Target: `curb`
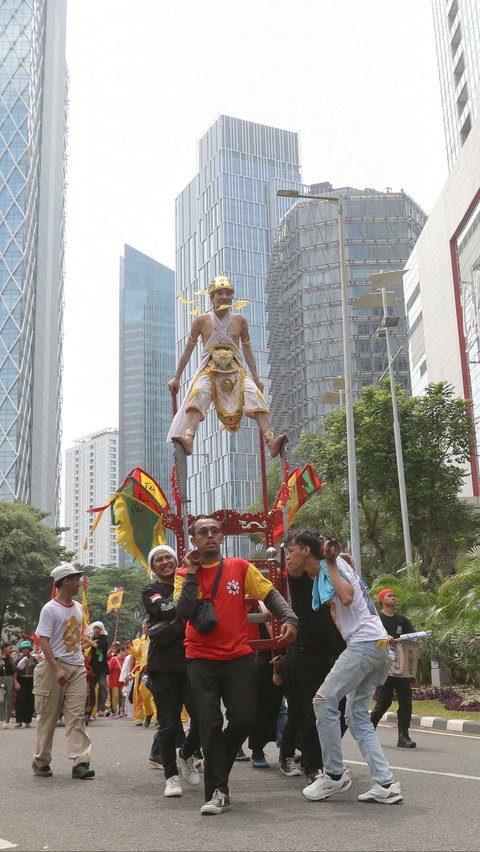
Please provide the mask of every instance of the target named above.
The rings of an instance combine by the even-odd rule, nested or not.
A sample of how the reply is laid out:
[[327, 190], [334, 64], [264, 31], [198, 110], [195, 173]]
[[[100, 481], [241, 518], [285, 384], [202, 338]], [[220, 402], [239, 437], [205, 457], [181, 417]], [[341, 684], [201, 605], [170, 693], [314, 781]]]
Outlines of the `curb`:
[[[480, 722], [470, 720], [452, 719], [448, 719], [444, 717], [436, 717], [412, 715], [411, 722], [411, 727], [420, 727], [439, 730], [446, 730], [461, 733], [465, 733], [480, 735]], [[397, 714], [392, 712], [386, 712], [380, 721], [384, 722], [397, 724]]]

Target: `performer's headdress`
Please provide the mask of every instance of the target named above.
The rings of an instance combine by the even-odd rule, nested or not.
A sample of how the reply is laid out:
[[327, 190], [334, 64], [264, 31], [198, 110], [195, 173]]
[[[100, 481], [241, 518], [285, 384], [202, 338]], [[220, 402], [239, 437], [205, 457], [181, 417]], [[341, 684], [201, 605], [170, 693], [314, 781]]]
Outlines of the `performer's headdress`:
[[234, 293], [234, 287], [229, 278], [223, 275], [215, 277], [210, 283], [208, 288], [208, 292], [211, 298], [214, 293], [220, 289], [227, 289]]
[[[213, 278], [207, 289], [202, 289], [193, 291], [193, 295], [197, 296], [204, 295], [209, 295], [211, 299], [214, 293], [221, 289], [227, 289], [234, 293], [235, 291], [234, 285], [228, 277], [224, 275], [220, 275]], [[249, 304], [249, 300], [240, 299], [231, 305], [226, 305], [221, 307], [230, 308], [230, 307], [234, 310], [240, 310], [244, 307]], [[199, 305], [199, 300], [190, 300], [180, 296], [178, 298], [181, 303], [189, 305]], [[190, 314], [194, 316], [198, 314], [198, 308], [194, 308], [190, 310]]]

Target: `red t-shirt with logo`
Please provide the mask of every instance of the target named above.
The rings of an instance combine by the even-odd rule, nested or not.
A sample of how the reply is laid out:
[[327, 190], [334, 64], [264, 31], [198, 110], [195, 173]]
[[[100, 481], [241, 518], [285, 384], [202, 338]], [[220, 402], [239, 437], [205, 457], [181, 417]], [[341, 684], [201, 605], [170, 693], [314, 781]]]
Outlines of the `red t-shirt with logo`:
[[[216, 660], [229, 660], [252, 653], [248, 640], [247, 614], [245, 596], [263, 601], [274, 587], [253, 564], [242, 558], [225, 558], [223, 562], [222, 575], [213, 601], [218, 620], [217, 626], [208, 634], [200, 634], [188, 620], [186, 629], [185, 644], [187, 659], [202, 658]], [[210, 565], [203, 565], [197, 572], [197, 598], [210, 598], [219, 565], [218, 562]], [[184, 568], [180, 568], [175, 577], [174, 599], [176, 600], [180, 594], [186, 572]]]

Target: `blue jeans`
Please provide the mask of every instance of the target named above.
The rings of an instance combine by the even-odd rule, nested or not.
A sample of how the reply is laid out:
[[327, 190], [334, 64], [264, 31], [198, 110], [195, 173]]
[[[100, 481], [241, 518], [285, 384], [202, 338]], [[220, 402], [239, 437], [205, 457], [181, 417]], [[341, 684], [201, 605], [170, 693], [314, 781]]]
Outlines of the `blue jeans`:
[[347, 696], [345, 717], [348, 727], [369, 767], [373, 781], [379, 784], [389, 784], [394, 780], [388, 763], [385, 758], [377, 733], [370, 719], [369, 707], [377, 686], [385, 682], [391, 664], [387, 649], [377, 647], [375, 640], [348, 645], [337, 660], [313, 699], [313, 704], [322, 752], [325, 771], [330, 775], [341, 775], [344, 771], [341, 737], [339, 703], [343, 697]]

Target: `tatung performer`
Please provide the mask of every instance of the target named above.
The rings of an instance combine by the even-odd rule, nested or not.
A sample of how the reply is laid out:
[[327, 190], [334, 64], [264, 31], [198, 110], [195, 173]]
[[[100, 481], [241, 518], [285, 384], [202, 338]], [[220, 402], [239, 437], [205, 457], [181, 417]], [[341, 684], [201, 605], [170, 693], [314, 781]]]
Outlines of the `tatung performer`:
[[204, 348], [201, 363], [195, 374], [182, 404], [172, 422], [167, 438], [180, 444], [187, 455], [191, 455], [195, 433], [199, 424], [205, 417], [212, 400], [220, 420], [231, 433], [238, 431], [243, 413], [256, 420], [271, 456], [278, 456], [288, 437], [283, 433], [275, 438], [271, 425], [269, 410], [262, 392], [264, 385], [258, 376], [255, 360], [251, 348], [248, 323], [245, 317], [231, 312], [234, 290], [232, 282], [226, 276], [217, 276], [211, 282], [208, 289], [211, 301], [211, 311], [195, 318], [183, 353], [179, 361], [174, 378], [168, 384], [172, 394], [178, 390], [182, 374], [201, 336]]

